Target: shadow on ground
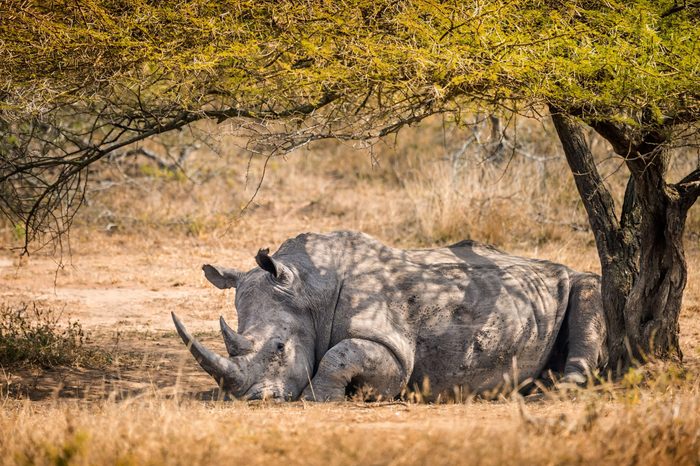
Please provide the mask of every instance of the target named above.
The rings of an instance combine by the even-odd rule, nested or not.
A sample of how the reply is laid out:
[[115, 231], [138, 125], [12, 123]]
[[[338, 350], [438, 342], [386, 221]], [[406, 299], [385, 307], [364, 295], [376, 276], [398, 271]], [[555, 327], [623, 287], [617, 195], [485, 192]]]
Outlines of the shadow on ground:
[[[202, 400], [218, 400], [223, 397], [214, 380], [202, 371], [175, 335], [169, 335], [157, 340], [145, 340], [134, 335], [120, 342], [120, 350], [113, 353], [113, 362], [100, 368], [82, 367], [58, 367], [50, 368], [28, 367], [0, 368], [0, 394], [11, 398], [38, 401], [61, 399], [78, 399], [88, 401], [96, 401], [104, 399], [131, 399], [149, 395], [157, 395], [168, 398], [182, 398]], [[96, 344], [104, 343], [97, 340]]]

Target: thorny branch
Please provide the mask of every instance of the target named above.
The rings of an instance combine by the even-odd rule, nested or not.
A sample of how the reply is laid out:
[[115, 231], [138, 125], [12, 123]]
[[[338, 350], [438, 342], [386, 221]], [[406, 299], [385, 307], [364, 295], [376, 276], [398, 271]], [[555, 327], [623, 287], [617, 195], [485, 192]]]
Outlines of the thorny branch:
[[[373, 141], [445, 109], [434, 106], [432, 97], [412, 96], [380, 111], [374, 110], [372, 115], [356, 114], [355, 118], [348, 118], [344, 109], [333, 108], [323, 112], [326, 106], [341, 99], [337, 93], [327, 92], [314, 102], [305, 102], [280, 110], [272, 106], [247, 109], [237, 107], [209, 108], [197, 111], [177, 109], [170, 105], [145, 112], [139, 99], [136, 108], [119, 109], [112, 101], [93, 108], [80, 102], [22, 120], [5, 118], [0, 113], [0, 126], [6, 137], [1, 140], [0, 177], [0, 213], [19, 221], [25, 234], [22, 252], [28, 254], [30, 244], [47, 233], [49, 244], [68, 231], [74, 216], [85, 200], [85, 189], [91, 166], [108, 156], [116, 158], [138, 155], [149, 157], [162, 166], [167, 165], [156, 155], [138, 144], [150, 137], [181, 129], [197, 121], [214, 118], [219, 124], [226, 120], [233, 121], [234, 129], [247, 134], [250, 138], [251, 153], [261, 153], [268, 158], [287, 154], [314, 141], [329, 139]], [[347, 107], [359, 104], [347, 99], [341, 105]], [[368, 98], [364, 96], [360, 106], [368, 107]], [[91, 122], [86, 126], [81, 120]]]

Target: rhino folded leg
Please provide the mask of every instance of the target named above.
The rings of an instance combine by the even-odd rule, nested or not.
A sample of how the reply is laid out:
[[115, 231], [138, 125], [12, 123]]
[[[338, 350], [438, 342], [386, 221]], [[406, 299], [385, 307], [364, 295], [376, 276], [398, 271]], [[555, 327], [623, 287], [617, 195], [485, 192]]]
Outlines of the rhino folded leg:
[[361, 339], [347, 339], [340, 342], [329, 350], [322, 358], [317, 372], [310, 384], [303, 392], [302, 398], [311, 401], [342, 401], [346, 395], [346, 389], [350, 384], [358, 386], [366, 385], [371, 387], [383, 396], [388, 397], [393, 397], [399, 394], [405, 381], [405, 372], [394, 355], [386, 346], [372, 341]]
[[606, 333], [602, 299], [599, 279], [595, 275], [582, 274], [574, 279], [569, 300], [568, 313], [569, 349], [562, 381], [579, 384], [584, 384], [592, 372], [599, 368], [607, 362], [605, 347]]

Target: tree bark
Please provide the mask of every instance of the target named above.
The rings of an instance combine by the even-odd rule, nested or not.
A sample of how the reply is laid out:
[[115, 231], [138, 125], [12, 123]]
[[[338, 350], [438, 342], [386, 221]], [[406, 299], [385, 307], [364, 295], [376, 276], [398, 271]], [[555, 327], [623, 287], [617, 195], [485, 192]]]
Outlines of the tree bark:
[[[687, 270], [682, 240], [687, 212], [697, 197], [695, 180], [689, 176], [684, 184], [673, 185], [666, 182], [664, 177], [668, 166], [668, 155], [658, 134], [653, 134], [634, 145], [614, 128], [608, 127], [598, 132], [611, 142], [619, 155], [623, 156], [631, 172], [619, 220], [615, 213], [613, 198], [603, 182], [579, 124], [573, 117], [552, 108], [552, 117], [593, 231], [601, 263], [603, 303], [607, 327], [608, 369], [618, 373], [630, 365], [644, 362], [651, 358], [683, 360], [679, 344], [679, 318], [683, 293], [687, 278]], [[694, 192], [690, 195], [683, 190], [687, 188]]]
[[647, 357], [682, 360], [682, 354], [679, 343], [679, 318], [683, 294], [687, 279], [687, 268], [683, 244], [683, 235], [687, 212], [675, 187], [666, 183], [664, 176], [667, 168], [668, 156], [664, 150], [654, 154], [646, 154], [646, 158], [651, 158], [650, 162], [642, 171], [632, 171], [639, 222], [631, 233], [635, 235], [635, 243], [639, 251], [637, 273], [623, 310], [629, 356], [633, 359], [627, 362], [644, 361]]

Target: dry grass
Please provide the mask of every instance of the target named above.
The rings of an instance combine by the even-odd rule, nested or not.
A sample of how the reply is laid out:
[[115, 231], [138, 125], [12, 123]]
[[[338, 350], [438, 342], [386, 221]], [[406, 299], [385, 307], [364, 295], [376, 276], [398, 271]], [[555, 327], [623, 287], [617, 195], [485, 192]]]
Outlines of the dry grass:
[[79, 322], [75, 321], [62, 322], [60, 310], [39, 306], [35, 302], [31, 304], [21, 303], [16, 306], [0, 305], [0, 366], [19, 367], [27, 365], [48, 368], [59, 366], [90, 365], [95, 366], [105, 366], [109, 361], [109, 356], [106, 352], [90, 348], [88, 339]]
[[601, 395], [585, 395], [578, 399], [529, 402], [506, 401], [498, 403], [476, 402], [458, 405], [369, 405], [350, 403], [315, 405], [297, 403], [282, 406], [236, 402], [201, 402], [166, 400], [156, 396], [116, 403], [109, 401], [89, 405], [63, 402], [36, 404], [6, 401], [0, 414], [0, 448], [3, 452], [0, 464], [206, 464], [386, 464], [643, 464], [666, 465], [695, 464], [700, 456], [700, 408], [697, 389], [650, 397], [643, 402], [635, 403], [609, 399]]
[[[376, 146], [371, 153], [341, 144], [323, 143], [285, 159], [271, 159], [262, 188], [245, 212], [240, 212], [255, 190], [264, 163], [235, 147], [243, 142], [225, 135], [193, 152], [178, 171], [165, 170], [144, 159], [105, 166], [95, 175], [88, 203], [78, 220], [62, 268], [46, 252], [20, 259], [7, 248], [0, 250], [0, 301], [14, 303], [30, 300], [66, 309], [66, 318], [76, 319], [104, 346], [125, 357], [100, 370], [79, 367], [29, 371], [1, 369], [0, 464], [672, 464], [698, 464], [700, 449], [699, 363], [700, 359], [700, 211], [691, 211], [687, 234], [689, 277], [681, 323], [686, 369], [653, 365], [642, 371], [631, 371], [623, 381], [572, 392], [556, 392], [523, 401], [517, 396], [492, 402], [475, 400], [456, 405], [342, 403], [323, 405], [295, 403], [287, 405], [217, 401], [213, 383], [193, 362], [173, 332], [168, 311], [176, 310], [208, 345], [221, 350], [216, 321], [221, 312], [232, 322], [232, 294], [212, 289], [203, 281], [198, 265], [211, 260], [242, 268], [253, 267], [253, 253], [260, 247], [276, 245], [301, 231], [362, 230], [398, 247], [441, 245], [468, 237], [495, 244], [517, 254], [550, 259], [584, 270], [598, 270], [597, 256], [584, 212], [549, 127], [529, 121], [520, 122], [517, 153], [499, 166], [483, 161], [484, 151], [475, 144], [463, 146], [473, 135], [488, 143], [488, 126], [453, 129], [435, 121], [401, 134], [395, 142]], [[599, 140], [593, 143], [611, 191], [622, 194], [624, 173]], [[5, 245], [18, 245], [22, 231], [8, 225], [0, 230]], [[675, 165], [673, 177], [695, 163], [692, 153]], [[171, 144], [191, 144], [185, 135], [176, 135]], [[546, 158], [538, 163], [524, 155]]]

